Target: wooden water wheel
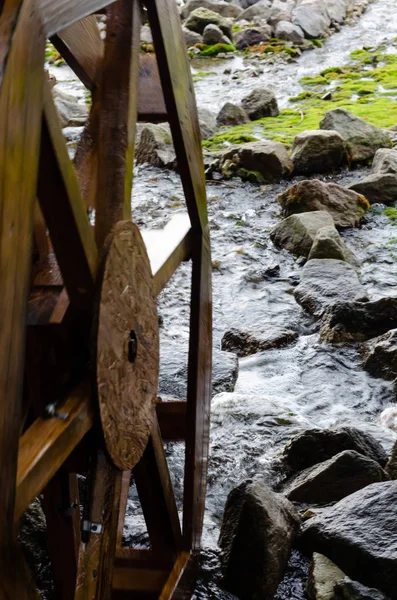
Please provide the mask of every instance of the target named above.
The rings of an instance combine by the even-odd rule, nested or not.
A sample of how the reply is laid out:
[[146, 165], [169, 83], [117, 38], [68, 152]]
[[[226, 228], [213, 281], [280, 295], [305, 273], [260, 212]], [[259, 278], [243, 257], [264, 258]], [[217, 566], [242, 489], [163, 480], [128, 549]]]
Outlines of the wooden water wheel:
[[[135, 0], [0, 0], [0, 567], [0, 598], [23, 600], [40, 596], [17, 540], [19, 521], [33, 500], [40, 496], [44, 510], [56, 600], [83, 600], [117, 598], [190, 598], [195, 576], [203, 520], [208, 446], [211, 367], [211, 270], [204, 173], [193, 87], [175, 0], [148, 0], [143, 3], [152, 30], [163, 96], [159, 96], [154, 79], [139, 76], [140, 29], [143, 7]], [[131, 202], [134, 142], [137, 117], [161, 121], [165, 113], [170, 124], [189, 217], [172, 222], [162, 231], [143, 237], [133, 221]], [[183, 260], [192, 260], [190, 330], [187, 401], [157, 402], [159, 360], [156, 299]], [[44, 66], [46, 42], [49, 38], [92, 95], [92, 107], [73, 161], [69, 158]], [[150, 542], [148, 550], [120, 546], [131, 472], [138, 492]], [[164, 442], [185, 442], [183, 517], [180, 521], [164, 451]], [[106, 38], [102, 42], [95, 14], [106, 14]], [[95, 225], [90, 221], [88, 208], [95, 208]]]

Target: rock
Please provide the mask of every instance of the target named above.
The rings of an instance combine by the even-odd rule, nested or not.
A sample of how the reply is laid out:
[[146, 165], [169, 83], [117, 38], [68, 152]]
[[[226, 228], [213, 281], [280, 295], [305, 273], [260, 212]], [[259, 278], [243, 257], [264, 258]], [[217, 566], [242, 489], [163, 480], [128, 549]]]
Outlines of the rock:
[[274, 0], [271, 8], [271, 12], [270, 16], [268, 20], [269, 24], [274, 28], [276, 28], [279, 22], [291, 22], [292, 14], [292, 9], [294, 8], [295, 2], [287, 2], [276, 0]]
[[235, 45], [237, 49], [242, 49], [268, 41], [271, 37], [261, 28], [252, 27], [238, 31], [235, 35]]
[[217, 116], [216, 121], [219, 126], [227, 126], [244, 124], [250, 122], [248, 115], [244, 109], [237, 105], [228, 102], [224, 104]]
[[335, 429], [310, 429], [296, 436], [285, 448], [283, 452], [283, 463], [287, 471], [292, 474], [329, 459], [338, 454], [347, 450], [354, 451], [372, 460], [378, 462], [383, 468], [386, 464], [387, 460], [387, 454], [382, 445], [371, 435], [354, 427], [340, 427]]
[[348, 155], [352, 163], [365, 162], [373, 157], [379, 148], [390, 148], [392, 143], [388, 135], [378, 128], [355, 116], [345, 109], [339, 108], [327, 112], [320, 124], [320, 128], [324, 130], [334, 130], [339, 132], [346, 142]]
[[208, 109], [204, 108], [198, 108], [198, 114], [201, 137], [204, 140], [214, 135], [218, 128], [215, 115]]
[[[351, 264], [352, 266], [357, 267], [359, 262], [354, 254], [346, 245], [333, 225], [319, 229], [316, 234], [307, 260], [318, 259], [333, 259], [342, 260]], [[302, 213], [306, 215], [311, 213]]]
[[386, 297], [375, 301], [367, 302], [341, 302], [331, 307], [324, 316], [321, 328], [321, 335], [323, 340], [335, 342], [350, 341], [362, 341], [382, 335], [391, 329], [397, 328], [397, 297]]
[[235, 353], [238, 357], [243, 357], [267, 350], [283, 347], [292, 344], [298, 337], [298, 333], [294, 331], [286, 329], [279, 329], [275, 328], [264, 332], [258, 331], [243, 331], [236, 329], [232, 329], [226, 332], [222, 337], [221, 346], [222, 350]]
[[214, 45], [222, 42], [224, 35], [222, 31], [218, 26], [213, 24], [209, 24], [204, 28], [203, 35], [203, 43], [209, 45]]
[[391, 406], [383, 410], [379, 418], [379, 423], [382, 427], [387, 428], [393, 431], [397, 431], [397, 410], [395, 406]]
[[283, 216], [288, 216], [292, 214], [310, 211], [326, 211], [330, 213], [334, 220], [336, 226], [343, 228], [348, 227], [358, 226], [369, 207], [369, 203], [362, 195], [333, 183], [326, 183], [316, 179], [313, 180], [305, 180], [296, 184], [279, 196], [278, 201], [282, 208], [282, 212]]
[[[45, 515], [39, 499], [35, 498], [23, 515], [20, 521], [19, 526], [18, 541], [22, 549], [24, 558], [29, 567], [32, 577], [35, 582], [34, 591], [30, 597], [42, 597], [37, 595], [37, 590], [36, 585], [42, 590], [49, 591], [53, 597], [53, 574], [50, 559], [48, 553], [48, 540]], [[18, 568], [15, 563], [13, 567]], [[6, 597], [11, 599], [11, 596]]]
[[393, 445], [392, 451], [389, 460], [386, 465], [385, 469], [391, 479], [396, 480], [397, 478], [397, 442]]
[[397, 201], [397, 176], [391, 173], [375, 173], [368, 176], [356, 183], [349, 185], [349, 188], [364, 196], [369, 200], [371, 204], [377, 203], [386, 204], [392, 204]]
[[149, 44], [153, 44], [153, 39], [150, 27], [144, 24], [141, 28], [140, 41]]
[[329, 307], [334, 305], [339, 302], [350, 301], [364, 301], [368, 299], [366, 292], [359, 280], [355, 269], [350, 265], [344, 261], [332, 259], [314, 259], [307, 262], [303, 268], [300, 282], [294, 291], [294, 296], [297, 301], [304, 309], [319, 319]]
[[239, 368], [238, 359], [235, 355], [213, 348], [213, 355], [212, 378], [212, 394], [214, 395], [223, 392], [233, 392], [235, 384], [237, 380]]
[[315, 552], [313, 554], [309, 569], [309, 575], [307, 585], [307, 591], [308, 595], [311, 600], [335, 600], [334, 590], [334, 586], [336, 582], [344, 578], [345, 574], [331, 561], [323, 555]]
[[184, 27], [182, 27], [183, 34], [185, 41], [185, 42], [188, 47], [195, 46], [196, 44], [203, 43], [203, 39], [201, 35]]
[[341, 166], [346, 154], [345, 147], [345, 143], [342, 136], [336, 131], [315, 130], [313, 131], [307, 131], [297, 135], [294, 140], [291, 157], [294, 164], [294, 172], [298, 174], [325, 173], [333, 171]]
[[54, 101], [62, 128], [66, 127], [79, 126], [84, 125], [88, 117], [88, 109], [86, 105], [79, 103], [73, 95], [67, 94], [59, 90], [58, 90], [56, 86], [52, 88], [52, 92]]
[[370, 341], [365, 350], [364, 368], [374, 377], [381, 377], [387, 380], [394, 380], [397, 376], [397, 329], [393, 329], [385, 334]]
[[271, 14], [271, 10], [269, 4], [267, 0], [259, 0], [259, 1], [245, 9], [237, 18], [238, 21], [243, 20], [250, 22], [256, 17], [258, 17], [266, 22], [268, 20]]
[[242, 12], [242, 8], [230, 2], [226, 2], [221, 0], [217, 0], [215, 3], [213, 0], [189, 0], [182, 8], [181, 14], [183, 19], [187, 19], [191, 13], [198, 8], [204, 8], [212, 11], [219, 14], [224, 17], [229, 18], [235, 18], [239, 16]]
[[269, 183], [277, 181], [283, 177], [289, 176], [292, 170], [292, 163], [289, 158], [287, 151], [284, 145], [278, 142], [252, 142], [238, 146], [234, 146], [223, 153], [220, 162], [222, 168], [228, 160], [230, 164], [228, 166], [238, 174], [240, 170], [255, 172], [259, 173], [265, 182]]
[[354, 581], [347, 577], [344, 578], [336, 583], [334, 588], [335, 596], [335, 600], [389, 600], [389, 597], [384, 594], [380, 591], [374, 588], [369, 588], [356, 581]]
[[301, 28], [304, 33], [306, 38], [311, 39], [315, 39], [323, 37], [329, 24], [329, 22], [327, 18], [321, 14], [317, 13], [308, 6], [304, 6], [298, 5], [294, 10], [292, 14], [292, 20], [293, 24]]
[[197, 8], [191, 12], [185, 23], [185, 27], [199, 34], [203, 34], [205, 27], [210, 24], [217, 25], [228, 38], [232, 39], [232, 21], [211, 10], [203, 8]]
[[259, 482], [246, 481], [232, 491], [228, 496], [220, 533], [219, 544], [222, 550], [221, 558], [223, 578], [222, 586], [242, 600], [272, 600], [283, 577], [291, 551], [292, 544], [299, 527], [299, 518], [292, 504], [281, 495], [275, 493], [263, 483]]
[[351, 0], [325, 0], [325, 5], [328, 16], [332, 22], [341, 24], [344, 22], [348, 9], [350, 9], [352, 4]]
[[[260, 0], [239, 0], [238, 4], [244, 9], [245, 9], [257, 3]], [[265, 4], [266, 2], [268, 6], [270, 9], [271, 4], [271, 0], [262, 0]]]
[[302, 30], [299, 26], [288, 21], [282, 21], [278, 22], [275, 29], [275, 37], [282, 40], [289, 41], [296, 43], [301, 43], [304, 39], [304, 34]]
[[251, 120], [255, 120], [270, 116], [274, 117], [280, 114], [276, 97], [273, 91], [268, 88], [256, 88], [247, 96], [242, 100], [241, 104], [248, 114]]
[[379, 589], [393, 599], [397, 599], [397, 504], [395, 500], [397, 492], [397, 481], [387, 481], [373, 484], [352, 494], [303, 524], [299, 545], [307, 552], [319, 552], [327, 556], [351, 578], [360, 580], [365, 585]]
[[389, 173], [397, 175], [397, 150], [391, 149], [382, 148], [377, 150], [372, 164], [372, 171], [375, 173]]
[[278, 223], [270, 234], [270, 238], [277, 247], [284, 248], [295, 255], [307, 257], [310, 253], [313, 243], [318, 232], [325, 227], [330, 228], [334, 228], [333, 220], [330, 214], [324, 211], [314, 211], [310, 212], [292, 215]]
[[289, 500], [302, 503], [321, 504], [327, 504], [341, 499], [373, 483], [384, 481], [389, 478], [381, 467], [379, 463], [352, 450], [346, 450], [329, 459], [306, 469], [285, 482], [282, 486], [281, 490]]
[[140, 139], [135, 152], [136, 164], [142, 164], [147, 163], [158, 167], [175, 168], [176, 164], [176, 157], [172, 143], [172, 139], [171, 135], [167, 129], [160, 125], [146, 124], [141, 133]]

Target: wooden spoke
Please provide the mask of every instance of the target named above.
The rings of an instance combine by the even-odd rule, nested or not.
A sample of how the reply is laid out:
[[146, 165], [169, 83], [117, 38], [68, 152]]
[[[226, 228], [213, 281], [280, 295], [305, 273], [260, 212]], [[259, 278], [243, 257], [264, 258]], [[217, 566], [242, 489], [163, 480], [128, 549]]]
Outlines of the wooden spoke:
[[[13, 516], [14, 512], [18, 443], [22, 413], [21, 401], [25, 339], [26, 302], [30, 277], [33, 222], [40, 132], [45, 39], [40, 34], [40, 25], [34, 2], [26, 0], [21, 8], [15, 28], [0, 89], [0, 115], [2, 119], [0, 134], [0, 325], [0, 479], [2, 483], [2, 492], [0, 496], [0, 580], [7, 571], [7, 567], [15, 558], [15, 534]], [[7, 575], [12, 578], [10, 590], [17, 585], [17, 574], [12, 568]]]
[[115, 2], [115, 0], [36, 0], [36, 5], [41, 17], [46, 36], [51, 38], [52, 36], [65, 29], [74, 23], [95, 12]]
[[170, 573], [170, 568], [158, 557], [148, 550], [138, 550], [130, 548], [120, 548], [117, 553], [113, 581], [113, 588], [115, 591], [136, 592], [143, 594], [148, 593], [154, 593], [158, 595], [167, 581]]
[[160, 123], [168, 120], [165, 104], [156, 57], [150, 54], [145, 54], [140, 56], [139, 65], [138, 107], [138, 120]]
[[156, 409], [162, 438], [165, 442], [178, 441], [184, 441], [186, 438], [186, 422], [187, 402], [179, 400], [163, 401], [158, 402]]
[[123, 472], [122, 477], [121, 488], [120, 503], [120, 507], [118, 524], [117, 535], [117, 539], [116, 546], [117, 544], [116, 553], [118, 548], [120, 548], [122, 544], [124, 525], [126, 510], [128, 498], [128, 494], [130, 486], [131, 475], [131, 471], [129, 470]]
[[189, 552], [182, 552], [178, 557], [176, 561], [169, 577], [163, 588], [159, 597], [159, 600], [170, 600], [177, 597], [174, 595], [177, 593], [181, 580], [188, 566], [191, 557]]

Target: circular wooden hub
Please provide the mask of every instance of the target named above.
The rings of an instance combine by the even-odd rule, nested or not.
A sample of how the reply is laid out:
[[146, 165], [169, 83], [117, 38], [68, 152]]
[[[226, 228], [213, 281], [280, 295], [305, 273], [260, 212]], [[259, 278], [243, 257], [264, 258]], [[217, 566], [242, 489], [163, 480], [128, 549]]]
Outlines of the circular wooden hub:
[[150, 265], [144, 242], [136, 225], [128, 221], [118, 222], [105, 242], [105, 251], [99, 274], [98, 303], [96, 341], [96, 381], [101, 421], [107, 449], [115, 465], [123, 470], [132, 469], [140, 459], [146, 446], [154, 420], [158, 386], [159, 362], [159, 341], [157, 307]]

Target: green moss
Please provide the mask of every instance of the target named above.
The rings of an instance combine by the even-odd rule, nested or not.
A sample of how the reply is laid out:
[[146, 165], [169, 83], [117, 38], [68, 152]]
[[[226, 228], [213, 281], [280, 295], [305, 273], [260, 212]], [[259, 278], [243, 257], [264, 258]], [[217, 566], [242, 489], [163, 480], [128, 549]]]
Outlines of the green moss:
[[203, 141], [202, 146], [210, 150], [218, 150], [223, 149], [229, 145], [235, 145], [258, 141], [258, 138], [251, 134], [251, 125], [239, 126], [230, 128], [225, 131], [225, 128], [207, 140]]
[[209, 46], [205, 49], [200, 52], [200, 56], [216, 56], [221, 53], [228, 53], [235, 52], [236, 48], [234, 46], [227, 44], [214, 44], [216, 45]]
[[206, 77], [213, 75], [216, 75], [216, 72], [212, 71], [207, 71], [201, 72], [202, 71], [192, 74], [193, 81], [196, 82], [200, 81]]
[[323, 85], [327, 84], [327, 79], [321, 75], [317, 75], [319, 76], [311, 77], [305, 77], [301, 78], [300, 82], [305, 85], [311, 85], [309, 86], [319, 85]]
[[384, 213], [389, 219], [393, 225], [397, 225], [397, 209], [390, 207], [389, 207], [384, 210]]
[[343, 74], [344, 70], [340, 67], [331, 67], [324, 70], [319, 74], [324, 77], [329, 74], [339, 74], [337, 75]]
[[54, 64], [55, 66], [59, 66], [63, 64], [65, 62], [61, 55], [50, 42], [47, 42], [46, 47], [45, 53], [45, 57], [46, 61], [50, 64]]
[[292, 97], [289, 100], [292, 102], [299, 102], [303, 100], [305, 100], [314, 96], [315, 94], [312, 92], [304, 91], [306, 92], [301, 92], [298, 96]]
[[320, 48], [323, 46], [323, 42], [322, 44], [321, 40], [317, 39], [313, 39], [309, 41], [311, 42], [313, 46]]
[[236, 172], [236, 175], [242, 179], [244, 181], [248, 181], [252, 183], [257, 183], [261, 184], [265, 182], [264, 178], [262, 174], [256, 171], [251, 171], [241, 168]]

